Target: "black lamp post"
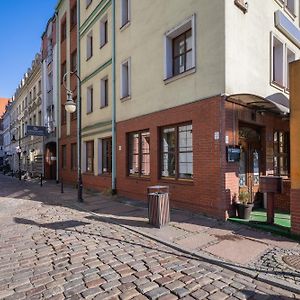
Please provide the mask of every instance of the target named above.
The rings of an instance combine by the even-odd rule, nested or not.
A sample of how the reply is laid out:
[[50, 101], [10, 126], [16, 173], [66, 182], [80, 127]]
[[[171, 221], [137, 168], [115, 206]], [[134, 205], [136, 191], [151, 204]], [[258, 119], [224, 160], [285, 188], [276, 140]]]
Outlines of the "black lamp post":
[[77, 106], [72, 97], [72, 91], [69, 90], [65, 85], [65, 80], [68, 73], [67, 72], [63, 77], [63, 85], [67, 92], [67, 100], [65, 104], [65, 110], [70, 113], [74, 113], [77, 108], [77, 151], [78, 155], [77, 160], [77, 178], [78, 198], [77, 198], [79, 202], [83, 202], [82, 192], [83, 188], [82, 180], [81, 163], [81, 80], [76, 71], [69, 73], [70, 75], [74, 74], [77, 77], [79, 84], [78, 86], [79, 92], [78, 91], [79, 96], [77, 100]]
[[[19, 179], [21, 182], [21, 152], [22, 152], [20, 144], [20, 137], [18, 137], [18, 146], [16, 147], [16, 151], [18, 155], [19, 172]], [[16, 142], [16, 139], [14, 134], [13, 137], [11, 141], [14, 142]]]

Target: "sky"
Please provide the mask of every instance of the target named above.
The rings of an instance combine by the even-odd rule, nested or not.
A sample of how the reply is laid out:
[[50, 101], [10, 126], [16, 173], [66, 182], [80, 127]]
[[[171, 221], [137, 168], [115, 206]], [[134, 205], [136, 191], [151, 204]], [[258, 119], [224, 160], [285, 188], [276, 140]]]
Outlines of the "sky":
[[41, 36], [45, 29], [48, 19], [53, 16], [58, 0], [0, 0], [0, 98], [3, 97], [11, 98], [13, 95], [24, 74], [31, 65], [36, 53], [40, 52], [41, 46]]

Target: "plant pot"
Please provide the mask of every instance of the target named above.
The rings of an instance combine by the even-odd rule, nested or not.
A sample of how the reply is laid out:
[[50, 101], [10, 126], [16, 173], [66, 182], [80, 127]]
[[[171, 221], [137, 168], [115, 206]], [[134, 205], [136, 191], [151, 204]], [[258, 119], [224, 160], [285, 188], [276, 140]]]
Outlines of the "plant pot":
[[238, 217], [241, 219], [250, 219], [250, 215], [253, 208], [254, 204], [250, 203], [248, 204], [243, 204], [239, 203], [237, 209], [238, 207]]

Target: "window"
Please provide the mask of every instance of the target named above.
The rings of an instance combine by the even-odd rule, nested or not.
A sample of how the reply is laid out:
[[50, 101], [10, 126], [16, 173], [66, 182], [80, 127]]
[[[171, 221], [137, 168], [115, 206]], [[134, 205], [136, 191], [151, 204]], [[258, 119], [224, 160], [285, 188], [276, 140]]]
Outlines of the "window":
[[127, 60], [121, 64], [121, 92], [120, 90], [121, 99], [124, 98], [131, 96], [130, 95], [130, 87], [131, 83], [130, 74], [130, 67], [131, 69], [130, 63], [130, 59]]
[[100, 22], [100, 47], [103, 47], [108, 41], [108, 23], [107, 16], [105, 16]]
[[150, 131], [142, 131], [140, 132], [130, 133], [128, 136], [128, 155], [129, 153], [128, 162], [128, 174], [138, 176], [150, 176]]
[[77, 168], [77, 145], [76, 143], [72, 143], [71, 146], [71, 168], [72, 170], [76, 170]]
[[165, 177], [179, 179], [193, 179], [193, 149], [192, 128], [192, 124], [187, 124], [185, 125], [178, 125], [170, 127], [166, 127], [162, 129], [161, 136], [161, 177]]
[[33, 118], [33, 125], [37, 125], [36, 122], [36, 115], [34, 115]]
[[77, 69], [77, 50], [76, 50], [72, 52], [71, 57], [71, 72], [75, 72]]
[[87, 114], [93, 112], [93, 87], [91, 86], [87, 88]]
[[284, 69], [283, 64], [283, 58], [284, 46], [282, 42], [274, 36], [273, 35], [272, 55], [272, 82], [282, 87], [284, 86], [284, 78], [283, 73]]
[[286, 64], [286, 88], [289, 89], [289, 63], [294, 62], [296, 58], [295, 57], [295, 53], [288, 48], [287, 47]]
[[288, 11], [293, 15], [295, 15], [295, 0], [286, 0], [286, 4], [285, 4]]
[[108, 106], [108, 79], [107, 77], [103, 79], [101, 79], [101, 93], [100, 108], [103, 108]]
[[88, 8], [92, 1], [93, 0], [86, 0], [86, 8]]
[[29, 96], [30, 102], [32, 102], [32, 91], [30, 91]]
[[38, 94], [42, 93], [41, 92], [41, 80], [39, 80], [38, 83]]
[[86, 143], [86, 171], [89, 172], [93, 172], [94, 170], [94, 141], [89, 141], [87, 142]]
[[62, 169], [66, 169], [67, 162], [67, 158], [66, 145], [62, 145], [62, 154], [61, 165]]
[[274, 175], [281, 176], [288, 176], [290, 172], [290, 160], [289, 137], [289, 133], [285, 132], [279, 132], [279, 131], [274, 133]]
[[87, 43], [86, 47], [87, 46], [86, 50], [87, 60], [91, 58], [93, 55], [93, 36], [91, 31], [87, 36]]
[[195, 35], [194, 31], [195, 25], [195, 16], [192, 16], [174, 29], [173, 29], [165, 34], [165, 79], [167, 79], [193, 69], [195, 68]]
[[105, 138], [107, 139], [102, 139], [102, 173], [111, 173], [112, 163], [112, 139], [110, 138]]
[[72, 29], [77, 23], [77, 8], [76, 4], [71, 8], [70, 15], [70, 28]]
[[42, 124], [42, 113], [40, 110], [38, 113], [38, 125], [41, 126]]
[[36, 87], [34, 87], [33, 90], [33, 99], [37, 98], [36, 97]]
[[65, 18], [63, 22], [62, 20], [61, 27], [61, 42], [63, 42], [66, 38], [66, 22]]
[[121, 28], [129, 22], [130, 18], [130, 0], [121, 0], [120, 2], [121, 8], [120, 6], [121, 18]]
[[67, 72], [66, 67], [66, 62], [65, 62], [61, 64], [61, 84], [63, 84], [64, 76], [66, 73]]

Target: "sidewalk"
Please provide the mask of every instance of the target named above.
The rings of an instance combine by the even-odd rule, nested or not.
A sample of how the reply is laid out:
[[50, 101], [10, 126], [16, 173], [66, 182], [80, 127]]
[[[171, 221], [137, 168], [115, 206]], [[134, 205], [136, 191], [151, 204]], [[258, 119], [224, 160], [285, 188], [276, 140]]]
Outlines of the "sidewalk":
[[[64, 194], [60, 194], [60, 185], [47, 181], [41, 189], [47, 190], [47, 194], [54, 196], [57, 204], [65, 205], [90, 212], [93, 219], [99, 218], [103, 221], [116, 223], [133, 231], [189, 254], [221, 266], [268, 283], [300, 294], [300, 271], [290, 267], [281, 259], [285, 256], [294, 255], [300, 260], [300, 248], [299, 243], [285, 238], [276, 236], [238, 224], [220, 221], [197, 214], [175, 209], [171, 209], [171, 220], [170, 225], [160, 229], [155, 228], [148, 224], [148, 212], [146, 203], [115, 196], [107, 196], [100, 193], [93, 193], [88, 191], [84, 192], [84, 204], [76, 201], [77, 191], [70, 187], [64, 187]], [[33, 186], [38, 187], [37, 182], [32, 182]]]

